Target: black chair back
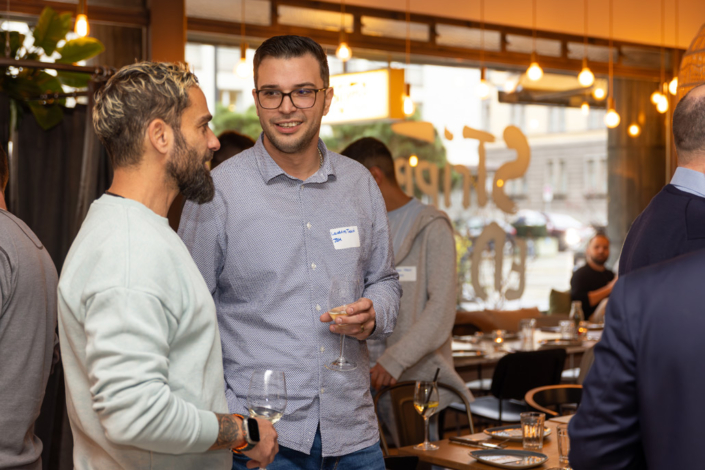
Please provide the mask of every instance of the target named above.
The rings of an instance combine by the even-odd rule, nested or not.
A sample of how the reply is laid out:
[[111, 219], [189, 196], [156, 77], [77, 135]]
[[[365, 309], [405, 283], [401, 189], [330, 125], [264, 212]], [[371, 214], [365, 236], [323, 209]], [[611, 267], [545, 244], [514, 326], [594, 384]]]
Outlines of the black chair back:
[[526, 393], [533, 388], [560, 383], [562, 373], [566, 357], [566, 350], [557, 348], [536, 351], [518, 352], [506, 355], [499, 360], [495, 369], [490, 393], [498, 399], [508, 399], [523, 400]]

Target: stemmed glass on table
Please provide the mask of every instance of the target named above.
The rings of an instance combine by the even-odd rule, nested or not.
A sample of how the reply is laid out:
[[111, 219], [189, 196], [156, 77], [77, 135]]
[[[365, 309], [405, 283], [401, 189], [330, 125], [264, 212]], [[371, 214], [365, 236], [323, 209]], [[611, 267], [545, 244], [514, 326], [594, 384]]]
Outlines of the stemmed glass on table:
[[437, 450], [438, 446], [429, 442], [429, 418], [438, 411], [439, 401], [438, 389], [435, 382], [423, 381], [416, 381], [414, 396], [414, 406], [416, 410], [424, 419], [424, 442], [415, 446], [414, 449], [426, 451], [431, 450]]
[[286, 384], [284, 372], [269, 370], [255, 370], [252, 375], [249, 386], [247, 398], [247, 406], [250, 417], [264, 418], [274, 424], [280, 420], [285, 410], [287, 403], [287, 399]]
[[[338, 316], [348, 315], [347, 311], [347, 307], [352, 303], [359, 299], [360, 293], [360, 281], [356, 278], [340, 278], [334, 277], [331, 281], [328, 300], [328, 312], [334, 322]], [[357, 369], [357, 364], [349, 360], [344, 357], [344, 348], [345, 334], [341, 334], [340, 345], [340, 354], [338, 358], [331, 363], [324, 366], [330, 370], [339, 371], [351, 371]]]

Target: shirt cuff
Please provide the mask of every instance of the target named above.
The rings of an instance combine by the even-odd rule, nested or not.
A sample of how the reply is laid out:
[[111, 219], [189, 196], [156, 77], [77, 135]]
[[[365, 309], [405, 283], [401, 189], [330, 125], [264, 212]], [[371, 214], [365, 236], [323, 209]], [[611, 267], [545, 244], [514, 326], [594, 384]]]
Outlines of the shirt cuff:
[[214, 412], [203, 410], [198, 410], [199, 417], [201, 422], [201, 430], [197, 442], [194, 444], [192, 452], [198, 453], [207, 451], [216, 441], [219, 434], [219, 425], [218, 420]]

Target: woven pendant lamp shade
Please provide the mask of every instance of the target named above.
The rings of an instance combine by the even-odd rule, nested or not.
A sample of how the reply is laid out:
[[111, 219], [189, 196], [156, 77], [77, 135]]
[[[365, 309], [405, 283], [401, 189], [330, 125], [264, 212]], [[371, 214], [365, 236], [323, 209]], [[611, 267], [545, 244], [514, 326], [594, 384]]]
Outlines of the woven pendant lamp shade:
[[705, 25], [703, 25], [683, 57], [681, 63], [678, 80], [678, 101], [690, 90], [698, 85], [705, 84]]

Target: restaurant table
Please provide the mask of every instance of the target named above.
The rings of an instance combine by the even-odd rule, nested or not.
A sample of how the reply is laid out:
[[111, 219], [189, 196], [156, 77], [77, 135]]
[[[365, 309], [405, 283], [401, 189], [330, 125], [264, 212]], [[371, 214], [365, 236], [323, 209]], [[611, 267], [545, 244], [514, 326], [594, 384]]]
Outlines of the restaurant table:
[[[399, 449], [399, 455], [406, 456], [417, 456], [421, 461], [457, 470], [486, 470], [497, 469], [498, 467], [480, 463], [468, 454], [473, 451], [482, 449], [452, 443], [447, 439], [433, 443], [439, 446], [439, 450], [431, 451], [414, 450], [412, 446], [403, 447]], [[536, 468], [544, 470], [553, 467], [562, 467], [559, 464], [556, 422], [546, 421], [545, 426], [551, 429], [551, 435], [544, 438], [543, 449], [539, 452], [547, 455], [548, 459], [544, 464]], [[509, 442], [506, 449], [523, 450], [522, 442]], [[485, 433], [472, 434], [472, 438], [481, 439], [488, 437]], [[499, 442], [493, 439], [487, 442]]]

